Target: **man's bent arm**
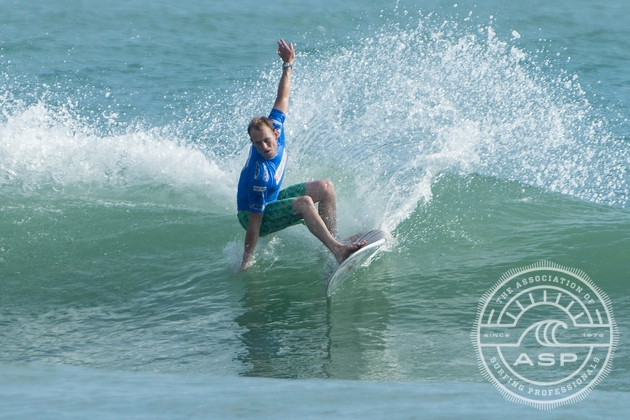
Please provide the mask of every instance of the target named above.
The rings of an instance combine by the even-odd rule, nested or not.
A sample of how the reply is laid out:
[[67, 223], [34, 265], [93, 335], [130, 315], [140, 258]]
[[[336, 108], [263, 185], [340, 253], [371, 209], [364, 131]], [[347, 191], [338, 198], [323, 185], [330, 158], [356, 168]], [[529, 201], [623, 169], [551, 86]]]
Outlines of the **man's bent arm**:
[[243, 258], [241, 266], [237, 271], [241, 271], [247, 269], [252, 265], [254, 252], [259, 236], [261, 226], [264, 213], [257, 213], [249, 212], [249, 220], [248, 227], [246, 232], [244, 250]]
[[[281, 79], [279, 84], [277, 97], [273, 107], [286, 114], [288, 110], [288, 105], [291, 87], [291, 80], [292, 66], [284, 67]], [[292, 43], [288, 44], [283, 40], [278, 40], [278, 53], [284, 63], [292, 64], [295, 58], [295, 51]]]

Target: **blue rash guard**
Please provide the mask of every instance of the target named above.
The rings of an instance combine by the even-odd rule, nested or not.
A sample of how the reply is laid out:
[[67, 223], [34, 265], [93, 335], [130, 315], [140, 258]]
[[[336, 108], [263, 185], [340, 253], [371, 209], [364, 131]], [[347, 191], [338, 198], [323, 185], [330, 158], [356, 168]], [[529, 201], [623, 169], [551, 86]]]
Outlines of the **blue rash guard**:
[[284, 123], [286, 116], [282, 111], [273, 108], [269, 116], [273, 123], [274, 127], [279, 133], [276, 156], [271, 159], [267, 159], [261, 155], [253, 145], [250, 148], [249, 156], [245, 165], [241, 172], [238, 185], [237, 198], [237, 211], [247, 211], [255, 213], [264, 213], [267, 204], [276, 201], [284, 178], [287, 156], [285, 148]]

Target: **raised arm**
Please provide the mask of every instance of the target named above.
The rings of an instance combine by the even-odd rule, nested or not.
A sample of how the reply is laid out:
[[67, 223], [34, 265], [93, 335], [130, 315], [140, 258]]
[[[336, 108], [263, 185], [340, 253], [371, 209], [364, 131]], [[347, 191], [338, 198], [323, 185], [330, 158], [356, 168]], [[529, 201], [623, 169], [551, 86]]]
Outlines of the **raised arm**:
[[278, 54], [284, 62], [290, 64], [283, 64], [283, 70], [281, 79], [279, 84], [277, 97], [273, 107], [286, 114], [288, 109], [288, 104], [291, 87], [291, 81], [292, 65], [295, 58], [295, 53], [293, 43], [288, 44], [282, 39], [278, 41]]
[[[278, 41], [278, 54], [284, 62], [289, 64], [283, 64], [282, 76], [279, 84], [277, 97], [273, 107], [286, 114], [288, 109], [288, 103], [290, 94], [291, 84], [290, 78], [292, 70], [291, 66], [295, 58], [295, 53], [293, 44], [288, 44], [282, 39]], [[252, 265], [254, 252], [258, 240], [264, 213], [258, 213], [250, 212], [248, 225], [245, 240], [243, 258], [241, 265], [237, 271], [241, 271], [246, 269]]]

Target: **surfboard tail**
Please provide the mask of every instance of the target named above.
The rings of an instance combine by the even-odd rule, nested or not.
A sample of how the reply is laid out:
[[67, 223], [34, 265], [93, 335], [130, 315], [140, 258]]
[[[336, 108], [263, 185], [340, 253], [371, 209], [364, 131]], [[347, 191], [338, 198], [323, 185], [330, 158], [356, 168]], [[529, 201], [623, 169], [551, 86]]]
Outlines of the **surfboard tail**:
[[325, 288], [325, 292], [327, 297], [331, 296], [339, 286], [345, 282], [349, 278], [356, 268], [361, 266], [371, 259], [377, 252], [381, 246], [387, 242], [388, 237], [387, 233], [381, 230], [372, 230], [359, 237], [356, 242], [366, 241], [366, 245], [351, 255], [338, 266], [326, 283]]

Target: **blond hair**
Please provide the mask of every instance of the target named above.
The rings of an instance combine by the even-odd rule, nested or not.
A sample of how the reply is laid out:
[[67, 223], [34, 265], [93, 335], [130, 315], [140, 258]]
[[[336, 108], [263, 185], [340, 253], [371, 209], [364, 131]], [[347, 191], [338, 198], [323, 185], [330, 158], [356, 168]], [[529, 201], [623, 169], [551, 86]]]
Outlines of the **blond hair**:
[[266, 126], [266, 127], [270, 128], [272, 132], [276, 129], [275, 128], [272, 121], [267, 117], [261, 116], [259, 117], [254, 117], [250, 122], [248, 126], [247, 132], [251, 135], [251, 130], [255, 129], [262, 132], [262, 128]]

